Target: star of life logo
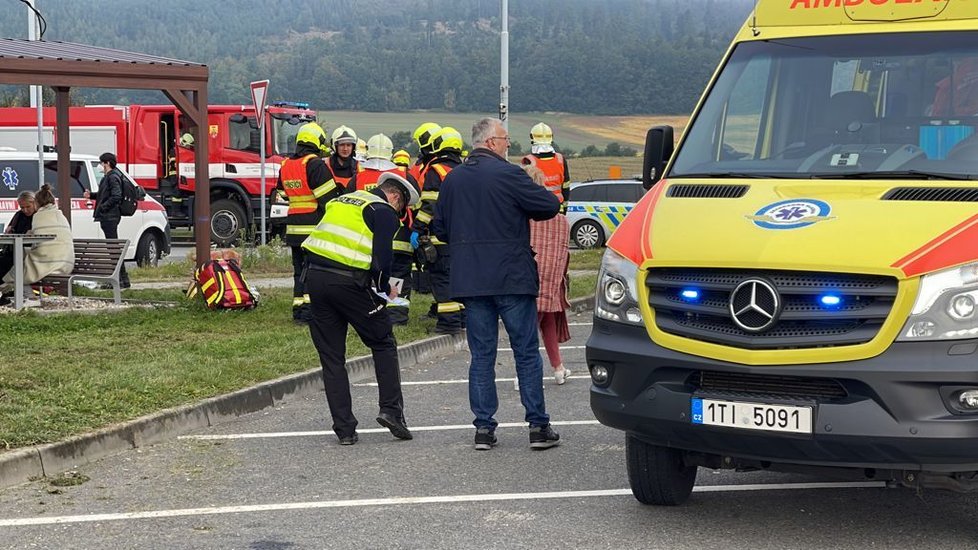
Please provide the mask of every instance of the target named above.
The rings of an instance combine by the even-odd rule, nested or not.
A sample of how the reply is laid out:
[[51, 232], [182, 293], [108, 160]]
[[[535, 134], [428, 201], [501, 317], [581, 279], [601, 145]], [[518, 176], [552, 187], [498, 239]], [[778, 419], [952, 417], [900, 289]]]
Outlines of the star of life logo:
[[8, 166], [3, 169], [0, 173], [0, 177], [2, 177], [3, 184], [11, 191], [15, 191], [19, 184], [18, 173]]
[[747, 216], [756, 226], [767, 229], [795, 229], [808, 226], [818, 222], [833, 219], [829, 215], [831, 208], [828, 204], [822, 201], [813, 199], [790, 199], [767, 205], [761, 208], [753, 215]]

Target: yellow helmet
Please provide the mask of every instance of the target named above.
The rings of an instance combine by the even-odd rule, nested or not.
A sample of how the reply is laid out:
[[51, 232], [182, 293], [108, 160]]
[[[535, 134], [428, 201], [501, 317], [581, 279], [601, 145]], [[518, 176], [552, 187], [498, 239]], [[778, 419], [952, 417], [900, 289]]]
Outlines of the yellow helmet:
[[379, 158], [391, 160], [393, 152], [393, 144], [391, 139], [382, 133], [372, 136], [366, 143], [366, 159]]
[[432, 151], [436, 153], [450, 151], [461, 153], [463, 146], [463, 139], [459, 131], [451, 127], [446, 126], [433, 135], [431, 141]]
[[414, 132], [413, 137], [422, 153], [432, 153], [431, 140], [434, 134], [441, 129], [441, 126], [432, 122], [426, 122], [417, 127], [417, 128]]
[[367, 150], [367, 145], [365, 141], [358, 138], [356, 143], [355, 150], [355, 156], [359, 159], [357, 160], [362, 160], [366, 158]]
[[[410, 154], [406, 150], [402, 149], [394, 153], [393, 154], [391, 159], [393, 163], [399, 166], [406, 167], [410, 166], [411, 162]], [[369, 142], [368, 145], [369, 148]]]
[[552, 143], [553, 139], [553, 133], [550, 126], [542, 122], [540, 122], [531, 128], [530, 135], [531, 145], [534, 144], [548, 145]]
[[334, 148], [340, 144], [348, 143], [356, 145], [358, 139], [356, 133], [350, 128], [346, 126], [339, 126], [333, 131], [331, 143]]
[[299, 130], [296, 136], [296, 144], [305, 143], [320, 150], [323, 154], [328, 151], [328, 143], [325, 131], [315, 122], [310, 122], [303, 125]]

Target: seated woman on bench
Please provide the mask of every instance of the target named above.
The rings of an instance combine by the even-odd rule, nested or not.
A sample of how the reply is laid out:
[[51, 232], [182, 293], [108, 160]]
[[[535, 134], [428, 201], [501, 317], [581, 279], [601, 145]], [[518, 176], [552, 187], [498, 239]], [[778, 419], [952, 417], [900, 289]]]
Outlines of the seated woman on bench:
[[[55, 205], [55, 198], [48, 184], [44, 184], [35, 195], [36, 211], [32, 217], [32, 227], [28, 234], [54, 235], [55, 239], [35, 244], [31, 249], [25, 252], [24, 261], [24, 285], [30, 285], [51, 274], [70, 274], [74, 266], [74, 249], [70, 225], [64, 215]], [[3, 283], [0, 287], [0, 293], [6, 294], [13, 290], [15, 276], [12, 269], [3, 276]]]

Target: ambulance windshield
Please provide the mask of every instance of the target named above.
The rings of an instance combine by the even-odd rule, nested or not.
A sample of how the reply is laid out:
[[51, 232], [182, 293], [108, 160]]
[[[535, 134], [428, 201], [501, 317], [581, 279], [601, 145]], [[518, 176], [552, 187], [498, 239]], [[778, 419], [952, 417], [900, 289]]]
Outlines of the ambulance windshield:
[[736, 47], [690, 127], [668, 177], [763, 177], [853, 179], [858, 178], [970, 179], [978, 177], [978, 32], [942, 32], [936, 33], [874, 34], [801, 38], [741, 43]]

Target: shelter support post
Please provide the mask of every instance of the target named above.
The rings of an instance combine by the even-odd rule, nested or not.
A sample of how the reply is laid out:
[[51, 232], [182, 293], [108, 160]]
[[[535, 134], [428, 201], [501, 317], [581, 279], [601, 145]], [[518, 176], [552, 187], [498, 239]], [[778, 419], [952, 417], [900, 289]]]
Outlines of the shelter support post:
[[70, 87], [55, 86], [56, 126], [57, 176], [56, 195], [59, 199], [59, 208], [71, 224], [71, 200], [70, 177], [70, 154], [69, 91]]

